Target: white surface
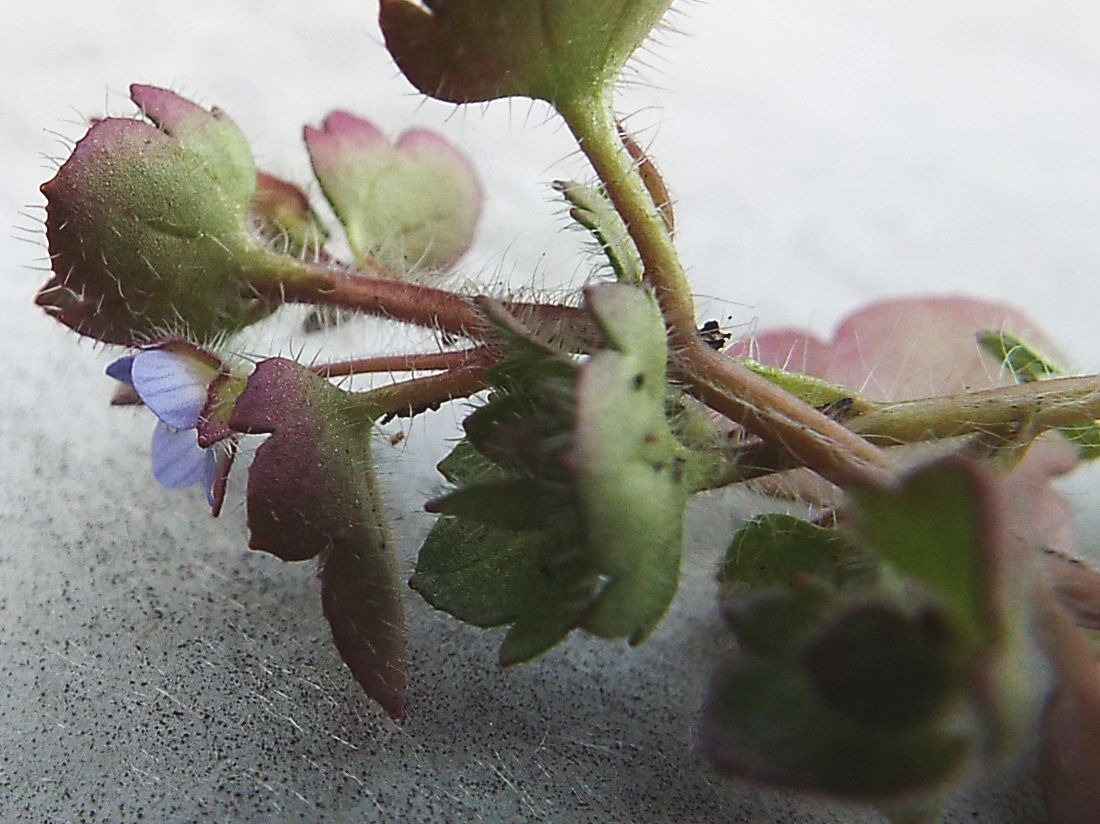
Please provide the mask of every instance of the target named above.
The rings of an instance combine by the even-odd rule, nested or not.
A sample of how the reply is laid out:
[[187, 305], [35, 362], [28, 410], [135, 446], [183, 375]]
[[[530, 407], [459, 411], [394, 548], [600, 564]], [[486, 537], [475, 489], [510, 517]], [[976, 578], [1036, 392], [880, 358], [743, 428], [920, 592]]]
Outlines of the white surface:
[[[463, 627], [409, 595], [410, 701], [408, 721], [393, 725], [360, 695], [329, 644], [310, 570], [247, 552], [239, 489], [219, 522], [207, 517], [198, 496], [161, 491], [147, 475], [148, 416], [107, 407], [106, 353], [76, 338], [31, 306], [43, 274], [38, 186], [66, 150], [52, 132], [76, 139], [87, 115], [132, 112], [124, 91], [132, 80], [169, 86], [227, 110], [251, 138], [261, 167], [308, 181], [299, 129], [339, 106], [367, 115], [392, 132], [417, 124], [444, 130], [476, 159], [490, 197], [478, 244], [463, 270], [549, 290], [580, 281], [587, 269], [546, 184], [584, 171], [562, 129], [524, 101], [460, 111], [416, 97], [391, 66], [376, 31], [374, 3], [350, 0], [307, 3], [194, 0], [186, 4], [58, 0], [6, 6], [0, 17], [2, 210], [15, 229], [4, 234], [0, 326], [5, 370], [0, 397], [0, 820], [345, 820], [849, 821], [853, 816], [717, 779], [694, 751], [693, 724], [714, 653], [723, 646], [711, 578], [714, 549], [729, 533], [735, 515], [717, 505], [694, 507], [682, 590], [669, 618], [645, 646], [633, 651], [576, 637], [535, 665], [503, 673], [494, 667], [496, 637]], [[700, 311], [734, 325], [804, 323], [825, 334], [846, 311], [875, 296], [940, 290], [1003, 297], [1021, 303], [1085, 366], [1100, 366], [1096, 313], [1100, 201], [1100, 7], [1088, 0], [974, 0], [965, 4], [794, 0], [680, 4], [676, 35], [649, 51], [625, 102], [679, 197], [680, 244], [705, 299]], [[379, 447], [408, 570], [426, 521], [414, 511], [437, 482], [431, 470], [453, 415], [415, 423], [402, 451]], [[1041, 821], [1031, 782], [1010, 780], [952, 808], [955, 821]], [[358, 352], [399, 345], [397, 334], [366, 325], [342, 329], [337, 344]], [[256, 340], [289, 350], [285, 324], [267, 327]], [[1074, 497], [1086, 511], [1096, 498], [1079, 482]]]

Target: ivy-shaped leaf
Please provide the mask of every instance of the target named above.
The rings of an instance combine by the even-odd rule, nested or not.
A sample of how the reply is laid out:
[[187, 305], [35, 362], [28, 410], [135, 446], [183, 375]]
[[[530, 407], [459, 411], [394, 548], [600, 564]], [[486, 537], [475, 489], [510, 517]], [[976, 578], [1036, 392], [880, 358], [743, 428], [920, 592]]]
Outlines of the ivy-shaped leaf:
[[238, 279], [242, 272], [266, 266], [293, 266], [295, 262], [274, 254], [253, 235], [248, 213], [256, 188], [256, 173], [248, 144], [237, 126], [220, 110], [206, 110], [166, 89], [134, 84], [130, 96], [148, 120], [114, 117], [96, 120], [51, 181], [41, 187], [47, 198], [46, 232], [54, 275], [37, 296], [36, 303], [73, 330], [109, 343], [136, 343], [182, 326], [199, 339], [236, 330], [264, 316], [271, 308], [248, 296]]
[[275, 358], [260, 362], [240, 396], [229, 422], [235, 432], [272, 435], [258, 448], [249, 474], [247, 508], [251, 547], [269, 552], [288, 562], [319, 558], [323, 606], [339, 653], [365, 692], [395, 718], [403, 714], [405, 698], [404, 621], [398, 594], [395, 560], [369, 450], [376, 412], [305, 367], [285, 359]]

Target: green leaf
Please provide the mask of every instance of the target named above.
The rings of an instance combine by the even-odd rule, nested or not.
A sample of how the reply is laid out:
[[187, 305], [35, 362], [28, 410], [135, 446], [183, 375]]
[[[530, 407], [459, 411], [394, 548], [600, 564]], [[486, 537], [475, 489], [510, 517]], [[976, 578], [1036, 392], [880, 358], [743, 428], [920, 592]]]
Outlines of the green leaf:
[[630, 237], [625, 224], [603, 190], [572, 181], [556, 181], [554, 186], [571, 205], [570, 216], [580, 225], [590, 232], [609, 263], [619, 283], [641, 284], [643, 266], [636, 247]]
[[603, 637], [626, 637], [635, 644], [648, 635], [664, 613], [677, 588], [683, 510], [690, 492], [687, 466], [689, 454], [674, 437], [665, 414], [667, 341], [663, 321], [655, 299], [648, 292], [623, 285], [605, 284], [586, 289], [586, 306], [609, 346], [595, 354], [581, 368], [576, 390], [577, 415], [573, 443], [567, 458], [575, 474], [575, 485], [587, 548], [595, 568], [610, 579], [585, 617], [584, 628]]
[[871, 583], [877, 573], [873, 559], [842, 534], [785, 514], [769, 514], [755, 517], [739, 530], [726, 551], [719, 578], [727, 592], [744, 587], [792, 586], [802, 577], [812, 575], [830, 583], [838, 589], [853, 583]]
[[539, 654], [578, 626], [603, 637], [641, 641], [663, 616], [678, 584], [682, 512], [692, 486], [694, 455], [675, 439], [666, 416], [665, 329], [655, 301], [646, 291], [623, 285], [607, 284], [586, 290], [586, 307], [608, 345], [579, 363], [514, 331], [505, 332], [513, 351], [492, 373], [496, 387], [488, 403], [465, 420], [466, 438], [439, 466], [459, 489], [431, 505], [433, 509], [454, 515], [437, 523], [421, 551], [414, 583], [428, 601], [458, 618], [481, 625], [513, 624], [501, 650], [501, 660], [509, 664]]
[[[989, 331], [978, 334], [979, 344], [989, 352], [999, 358], [1017, 381], [1023, 383], [1067, 375], [1068, 371], [1041, 353], [1035, 347], [1016, 336], [1004, 331]], [[1094, 422], [1059, 428], [1059, 432], [1078, 447], [1078, 457], [1082, 460], [1090, 460], [1100, 457], [1100, 420]]]
[[671, 4], [669, 0], [497, 0], [381, 0], [380, 21], [387, 48], [408, 80], [426, 95], [453, 103], [467, 103], [522, 95], [555, 103], [593, 95], [614, 82], [628, 58], [649, 34]]

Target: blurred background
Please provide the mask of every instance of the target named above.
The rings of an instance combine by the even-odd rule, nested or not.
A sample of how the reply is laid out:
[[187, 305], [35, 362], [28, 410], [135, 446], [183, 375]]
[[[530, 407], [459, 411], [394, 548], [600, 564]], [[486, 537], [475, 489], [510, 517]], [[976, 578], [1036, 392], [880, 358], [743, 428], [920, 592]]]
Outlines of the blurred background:
[[[163, 85], [228, 112], [250, 138], [259, 167], [307, 185], [310, 177], [300, 129], [338, 107], [366, 116], [393, 135], [414, 124], [442, 131], [473, 158], [489, 194], [478, 238], [453, 280], [479, 279], [496, 292], [555, 292], [581, 284], [594, 263], [549, 186], [553, 179], [588, 175], [565, 131], [543, 106], [518, 100], [462, 109], [422, 99], [397, 73], [384, 50], [369, 0], [139, 2], [135, 0], [46, 0], [0, 12], [1, 201], [0, 337], [4, 363], [0, 415], [0, 820], [247, 820], [858, 821], [861, 814], [725, 781], [708, 770], [695, 750], [695, 716], [712, 667], [727, 643], [715, 610], [712, 564], [737, 522], [729, 497], [697, 503], [687, 528], [684, 583], [668, 621], [637, 651], [576, 637], [532, 666], [501, 673], [495, 663], [496, 636], [461, 626], [408, 594], [410, 716], [395, 725], [360, 695], [330, 645], [310, 568], [248, 553], [240, 488], [219, 521], [211, 521], [198, 494], [166, 492], [148, 477], [148, 417], [107, 406], [111, 388], [101, 369], [117, 353], [78, 339], [31, 305], [47, 276], [39, 187], [96, 115], [133, 113], [125, 91], [131, 81]], [[701, 319], [716, 319], [733, 334], [794, 323], [826, 335], [847, 312], [876, 297], [936, 292], [998, 298], [1024, 307], [1084, 371], [1100, 371], [1100, 337], [1095, 320], [1100, 270], [1100, 7], [1086, 0], [974, 0], [965, 4], [794, 0], [681, 1], [625, 80], [619, 109], [659, 163], [677, 200], [680, 247], [698, 290]], [[433, 470], [457, 419], [446, 410], [407, 424], [401, 446], [377, 445], [406, 572], [428, 522], [416, 509], [441, 483]], [[1030, 779], [1007, 775], [951, 808], [952, 821], [1034, 822], [1043, 816]], [[378, 322], [355, 322], [336, 330], [330, 352], [395, 352], [405, 334]], [[255, 351], [307, 352], [318, 343], [297, 331], [300, 315], [265, 324], [248, 338]], [[1082, 518], [1082, 549], [1097, 554], [1094, 478], [1080, 477], [1066, 486]]]

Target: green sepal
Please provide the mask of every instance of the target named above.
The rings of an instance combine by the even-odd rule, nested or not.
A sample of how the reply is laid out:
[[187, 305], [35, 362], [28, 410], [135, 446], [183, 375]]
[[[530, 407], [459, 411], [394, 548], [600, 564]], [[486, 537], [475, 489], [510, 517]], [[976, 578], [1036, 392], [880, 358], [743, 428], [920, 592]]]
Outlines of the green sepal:
[[641, 284], [643, 266], [640, 256], [624, 222], [603, 190], [599, 188], [572, 181], [556, 181], [554, 186], [571, 206], [570, 215], [578, 224], [590, 232], [601, 251], [605, 255], [618, 282], [632, 284]]
[[465, 420], [466, 438], [441, 464], [441, 472], [459, 488], [431, 506], [452, 515], [437, 522], [421, 551], [413, 584], [429, 602], [463, 620], [480, 625], [512, 624], [501, 651], [502, 663], [526, 660], [558, 642], [578, 627], [604, 637], [641, 641], [661, 618], [677, 588], [682, 510], [698, 476], [696, 456], [675, 438], [667, 418], [666, 347], [664, 328], [655, 300], [644, 290], [609, 283], [586, 290], [586, 308], [608, 345], [580, 363], [525, 335], [498, 317], [504, 338], [511, 344], [509, 354], [491, 373], [495, 387], [487, 404]]
[[524, 531], [543, 529], [553, 524], [557, 510], [562, 509], [560, 500], [546, 484], [532, 478], [506, 478], [461, 488], [445, 496], [431, 500], [425, 505], [428, 512], [452, 516], [509, 530]]
[[779, 367], [766, 365], [749, 358], [736, 358], [738, 363], [791, 393], [806, 403], [839, 419], [863, 413], [870, 410], [874, 406], [849, 388], [806, 374], [788, 371]]

